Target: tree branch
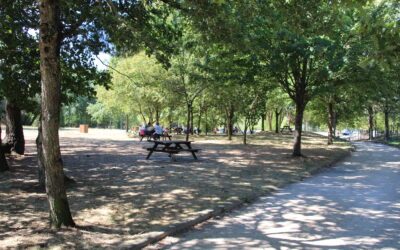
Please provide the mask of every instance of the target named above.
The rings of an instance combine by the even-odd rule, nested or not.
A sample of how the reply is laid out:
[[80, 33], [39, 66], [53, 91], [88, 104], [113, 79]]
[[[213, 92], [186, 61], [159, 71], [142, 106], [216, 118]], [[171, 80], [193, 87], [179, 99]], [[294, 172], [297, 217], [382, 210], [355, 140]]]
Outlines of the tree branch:
[[121, 72], [109, 65], [103, 62], [98, 56], [99, 55], [95, 55], [95, 57], [99, 60], [101, 64], [121, 75], [124, 76], [130, 80], [136, 85], [138, 86], [142, 86], [144, 85], [140, 83], [134, 80], [134, 79], [127, 75]]

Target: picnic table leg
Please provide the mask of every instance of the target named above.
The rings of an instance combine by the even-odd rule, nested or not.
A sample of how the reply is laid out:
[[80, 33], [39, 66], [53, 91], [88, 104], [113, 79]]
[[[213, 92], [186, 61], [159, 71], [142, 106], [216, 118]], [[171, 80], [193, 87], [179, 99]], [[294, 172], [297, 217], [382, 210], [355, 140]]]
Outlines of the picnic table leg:
[[150, 150], [150, 151], [146, 158], [148, 160], [152, 154], [153, 152], [153, 150]]
[[150, 151], [146, 158], [147, 159], [149, 159], [155, 149], [157, 148], [158, 144], [159, 143], [155, 143], [153, 147]]
[[[193, 156], [196, 161], [197, 159], [197, 157], [194, 151], [191, 151], [192, 155]], [[192, 149], [190, 143], [188, 143], [187, 146], [189, 149]]]

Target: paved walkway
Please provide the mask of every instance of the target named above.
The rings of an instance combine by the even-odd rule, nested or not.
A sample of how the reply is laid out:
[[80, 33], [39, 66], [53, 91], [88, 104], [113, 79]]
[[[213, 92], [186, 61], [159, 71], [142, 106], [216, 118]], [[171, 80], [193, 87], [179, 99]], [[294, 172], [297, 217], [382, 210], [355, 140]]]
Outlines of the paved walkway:
[[167, 249], [340, 249], [400, 249], [400, 150], [383, 145], [368, 143], [356, 143], [357, 151], [353, 155], [334, 167], [302, 182], [291, 185], [269, 197], [265, 197], [254, 203], [230, 214], [220, 219], [216, 219], [204, 224], [199, 228], [174, 237], [169, 237], [160, 243]]

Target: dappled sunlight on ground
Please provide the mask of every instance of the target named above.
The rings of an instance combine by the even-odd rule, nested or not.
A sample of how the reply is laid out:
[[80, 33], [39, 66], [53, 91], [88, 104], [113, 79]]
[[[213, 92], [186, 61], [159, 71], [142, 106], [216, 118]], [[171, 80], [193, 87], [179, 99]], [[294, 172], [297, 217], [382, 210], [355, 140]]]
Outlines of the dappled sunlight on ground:
[[[370, 145], [372, 150], [356, 152], [355, 156], [318, 175], [318, 177], [293, 184], [271, 196], [262, 198], [257, 202], [218, 219], [196, 226], [195, 230], [173, 237], [169, 237], [155, 246], [167, 249], [264, 249], [268, 248], [283, 249], [397, 249], [400, 244], [400, 227], [399, 184], [400, 162], [392, 159], [400, 159], [399, 150], [394, 148], [383, 148], [378, 145]], [[356, 144], [362, 150], [366, 147], [361, 144]], [[379, 152], [374, 154], [370, 151]]]
[[[193, 147], [202, 149], [198, 154], [199, 160], [195, 162], [190, 154], [178, 154], [176, 162], [171, 162], [166, 154], [154, 153], [150, 160], [145, 160], [147, 152], [143, 147], [149, 147], [149, 143], [126, 137], [125, 132], [120, 130], [101, 130], [89, 128], [89, 134], [80, 134], [77, 129], [64, 129], [60, 131], [60, 137], [65, 173], [77, 182], [67, 187], [71, 210], [75, 221], [81, 227], [74, 229], [67, 229], [57, 232], [47, 228], [47, 202], [45, 194], [38, 189], [36, 184], [35, 147], [34, 141], [36, 134], [35, 129], [28, 129], [25, 133], [27, 140], [27, 154], [23, 157], [11, 159], [11, 170], [0, 176], [0, 212], [0, 224], [0, 246], [5, 247], [40, 245], [44, 247], [57, 246], [76, 248], [117, 248], [129, 241], [137, 239], [150, 232], [160, 231], [165, 227], [192, 217], [203, 211], [236, 199], [245, 199], [277, 189], [283, 185], [303, 178], [318, 166], [329, 164], [332, 160], [345, 153], [347, 145], [343, 142], [327, 147], [325, 139], [311, 134], [304, 137], [304, 152], [307, 158], [291, 158], [292, 135], [268, 134], [260, 136], [249, 135], [249, 145], [242, 145], [242, 137], [236, 136], [229, 142], [223, 136], [193, 137]], [[308, 220], [316, 219], [310, 216]]]

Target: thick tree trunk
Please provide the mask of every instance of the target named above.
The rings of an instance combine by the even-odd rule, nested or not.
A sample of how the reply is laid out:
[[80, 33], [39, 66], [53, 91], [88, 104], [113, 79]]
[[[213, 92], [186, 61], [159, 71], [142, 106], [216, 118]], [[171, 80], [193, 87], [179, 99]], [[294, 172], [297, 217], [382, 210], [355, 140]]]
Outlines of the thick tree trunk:
[[59, 133], [58, 135], [59, 124], [61, 92], [61, 78], [59, 58], [60, 53], [61, 37], [60, 28], [61, 30], [59, 0], [39, 0], [40, 22], [39, 44], [40, 54], [40, 63], [42, 98], [42, 138], [43, 162], [45, 167], [46, 185], [46, 192], [48, 197], [50, 212], [50, 223], [52, 227], [59, 228], [63, 225], [66, 226], [75, 226], [70, 211], [64, 183], [64, 175], [59, 142]]
[[6, 108], [6, 134], [7, 136], [4, 143], [5, 145], [6, 151], [10, 153], [11, 151], [21, 155], [24, 155], [25, 143], [21, 116], [21, 112], [20, 108], [13, 104], [7, 99]]
[[269, 131], [273, 131], [272, 122], [273, 116], [273, 112], [267, 112], [267, 116]]
[[385, 128], [385, 140], [389, 140], [390, 139], [390, 135], [389, 120], [389, 112], [386, 108], [384, 112]]
[[301, 156], [302, 156], [301, 151], [301, 147], [302, 129], [302, 125], [304, 110], [304, 106], [302, 101], [301, 101], [297, 103], [296, 104], [296, 108], [295, 123], [294, 142], [293, 151], [292, 155], [296, 157]]
[[334, 125], [334, 116], [333, 105], [332, 103], [328, 103], [327, 110], [328, 108], [328, 143], [326, 144], [331, 145], [333, 144], [334, 133], [333, 129]]
[[373, 122], [374, 118], [373, 111], [373, 107], [371, 106], [370, 105], [367, 109], [368, 113], [369, 127], [369, 140], [372, 140], [374, 136], [373, 135]]
[[2, 136], [1, 123], [0, 125], [0, 172], [1, 172], [5, 171], [9, 169], [2, 146], [2, 142], [1, 141]]

